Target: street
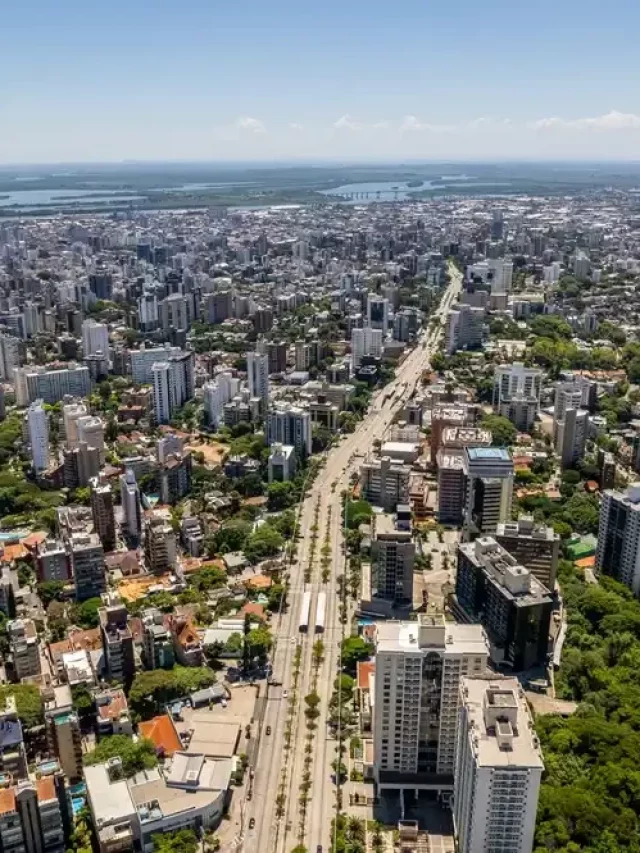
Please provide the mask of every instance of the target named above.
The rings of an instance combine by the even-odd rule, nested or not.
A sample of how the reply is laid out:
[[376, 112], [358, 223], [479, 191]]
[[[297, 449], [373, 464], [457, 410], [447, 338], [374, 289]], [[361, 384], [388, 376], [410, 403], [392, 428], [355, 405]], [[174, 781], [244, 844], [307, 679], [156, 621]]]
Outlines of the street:
[[[337, 671], [339, 647], [344, 627], [340, 624], [337, 579], [343, 572], [341, 492], [348, 487], [351, 471], [357, 469], [361, 456], [369, 450], [376, 439], [381, 440], [398, 411], [412, 395], [436, 348], [446, 314], [461, 286], [462, 275], [450, 264], [451, 281], [434, 316], [439, 322], [426, 330], [398, 369], [394, 380], [373, 396], [369, 413], [350, 434], [328, 452], [325, 462], [300, 510], [298, 553], [290, 571], [287, 611], [274, 619], [273, 675], [282, 685], [269, 688], [251, 800], [246, 802], [244, 812], [244, 850], [248, 853], [287, 853], [299, 843], [314, 853], [320, 844], [325, 852], [330, 849], [331, 820], [335, 812], [335, 785], [330, 764], [335, 759], [336, 742], [328, 737], [327, 719], [329, 701]], [[317, 691], [320, 697], [319, 712], [313, 736], [309, 800], [304, 818], [299, 800], [304, 771], [306, 725], [304, 697], [311, 691], [313, 676], [313, 645], [320, 638], [324, 644], [324, 657], [317, 674]], [[328, 593], [324, 634], [314, 634], [317, 599], [320, 591]], [[311, 606], [308, 633], [299, 633], [298, 624], [302, 596], [305, 591], [311, 591]], [[320, 566], [320, 548], [327, 538], [330, 545], [330, 574], [326, 584], [322, 580]], [[314, 522], [317, 526], [317, 541], [311, 581], [305, 585], [304, 574], [309, 556]], [[294, 701], [289, 708], [293, 683], [293, 663], [297, 646], [301, 651], [300, 674]], [[277, 818], [276, 798], [283, 780], [285, 785], [284, 815]], [[291, 750], [285, 750], [285, 731], [289, 724], [291, 732]], [[247, 829], [252, 817], [255, 821], [254, 829]]]

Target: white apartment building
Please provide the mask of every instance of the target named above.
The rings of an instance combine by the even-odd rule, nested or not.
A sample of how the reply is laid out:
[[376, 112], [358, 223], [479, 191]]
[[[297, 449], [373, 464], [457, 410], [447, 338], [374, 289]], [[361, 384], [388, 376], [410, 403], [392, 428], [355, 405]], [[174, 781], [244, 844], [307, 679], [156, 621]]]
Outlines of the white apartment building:
[[368, 326], [363, 328], [356, 328], [352, 330], [351, 344], [352, 358], [352, 363], [354, 370], [359, 368], [364, 357], [368, 356], [377, 358], [381, 358], [383, 350], [384, 337], [384, 333], [381, 328], [373, 328]]
[[259, 398], [262, 401], [263, 411], [268, 404], [269, 398], [269, 361], [267, 353], [249, 352], [247, 355], [247, 379], [251, 396]]
[[55, 370], [47, 370], [40, 368], [15, 368], [14, 373], [14, 379], [16, 390], [16, 403], [26, 406], [31, 402], [41, 399], [44, 403], [53, 404], [62, 400], [68, 395], [81, 398], [89, 395], [91, 388], [91, 381], [88, 367], [73, 365], [68, 368]]
[[521, 363], [517, 362], [513, 364], [496, 367], [494, 374], [494, 381], [493, 404], [499, 414], [507, 418], [521, 431], [527, 432], [532, 428], [539, 408], [542, 378], [542, 370], [535, 368], [530, 368]]
[[63, 428], [67, 449], [73, 449], [78, 446], [79, 440], [77, 423], [79, 419], [88, 416], [88, 410], [84, 403], [78, 402], [63, 404], [62, 415], [63, 413]]
[[171, 417], [170, 366], [168, 362], [160, 362], [154, 364], [152, 368], [153, 390], [154, 416], [156, 424], [164, 424], [168, 423]]
[[105, 460], [104, 424], [100, 417], [88, 415], [78, 418], [76, 422], [78, 443], [86, 442], [87, 446], [92, 447], [98, 450], [101, 465], [104, 465]]
[[485, 310], [479, 307], [475, 307], [465, 304], [460, 304], [448, 311], [445, 329], [445, 352], [450, 355], [460, 350], [466, 350], [480, 347], [483, 341], [485, 325]]
[[491, 285], [491, 291], [492, 295], [503, 294], [507, 294], [511, 291], [513, 276], [513, 262], [509, 259], [497, 259], [489, 261], [493, 274]]
[[122, 509], [123, 509], [124, 530], [126, 534], [136, 539], [140, 537], [142, 529], [142, 520], [139, 488], [137, 484], [135, 476], [132, 470], [127, 469], [124, 474], [120, 476], [120, 488]]
[[458, 853], [532, 853], [540, 783], [544, 766], [540, 746], [523, 691], [517, 679], [488, 680], [471, 677], [462, 679], [460, 690], [460, 721], [457, 744], [453, 814]]
[[153, 378], [152, 369], [154, 364], [159, 362], [168, 361], [171, 356], [182, 354], [182, 350], [178, 347], [174, 347], [166, 345], [162, 347], [146, 348], [143, 346], [138, 350], [130, 351], [132, 379], [134, 384], [139, 385], [152, 383]]
[[379, 789], [419, 789], [449, 792], [453, 789], [461, 678], [468, 676], [480, 677], [484, 674], [489, 653], [488, 639], [481, 626], [445, 622], [444, 615], [420, 614], [417, 622], [381, 622], [377, 624], [375, 694], [373, 725], [374, 747], [374, 773]]
[[217, 430], [224, 420], [223, 406], [228, 402], [238, 393], [240, 386], [240, 380], [227, 371], [216, 374], [213, 381], [208, 382], [203, 386], [204, 404], [204, 409], [208, 425]]
[[371, 503], [384, 509], [388, 512], [394, 512], [399, 504], [409, 503], [409, 484], [411, 469], [409, 465], [396, 462], [386, 455], [379, 459], [371, 458], [364, 462], [360, 469], [360, 484], [362, 497]]
[[29, 407], [25, 415], [25, 419], [27, 423], [29, 442], [31, 449], [31, 454], [35, 471], [39, 472], [47, 469], [49, 464], [49, 433], [47, 412], [43, 409], [43, 400], [36, 400]]
[[294, 447], [299, 456], [304, 457], [311, 455], [312, 445], [312, 428], [310, 412], [301, 408], [289, 405], [274, 408], [267, 413], [266, 424], [267, 445], [277, 444], [290, 445]]
[[82, 335], [83, 353], [85, 357], [99, 353], [108, 359], [109, 351], [109, 335], [107, 325], [99, 323], [89, 318], [82, 323]]
[[185, 353], [181, 352], [178, 356], [171, 356], [168, 360], [156, 363], [152, 367], [154, 414], [156, 424], [168, 423], [174, 412], [192, 398], [194, 393], [194, 356], [192, 352]]

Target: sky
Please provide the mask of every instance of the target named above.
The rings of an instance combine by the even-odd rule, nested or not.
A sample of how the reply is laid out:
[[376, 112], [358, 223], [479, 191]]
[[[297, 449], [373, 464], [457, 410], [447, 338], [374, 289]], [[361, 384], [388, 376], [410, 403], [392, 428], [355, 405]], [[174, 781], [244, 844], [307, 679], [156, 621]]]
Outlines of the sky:
[[362, 162], [414, 160], [640, 160], [640, 4], [629, 0], [508, 0], [321, 0], [181, 0], [21, 0], [3, 7], [0, 65], [0, 164], [141, 160], [337, 160]]

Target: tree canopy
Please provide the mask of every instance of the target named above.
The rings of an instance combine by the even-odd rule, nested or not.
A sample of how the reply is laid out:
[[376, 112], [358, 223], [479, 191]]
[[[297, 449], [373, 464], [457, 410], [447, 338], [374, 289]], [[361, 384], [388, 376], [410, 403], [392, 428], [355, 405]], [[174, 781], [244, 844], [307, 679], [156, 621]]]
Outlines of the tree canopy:
[[561, 670], [556, 680], [558, 696], [581, 702], [576, 714], [566, 719], [555, 716], [541, 716], [536, 719], [536, 730], [541, 740], [546, 770], [540, 794], [535, 852], [579, 853], [640, 853], [640, 772], [637, 758], [640, 748], [640, 686], [637, 675], [640, 658], [640, 606], [628, 589], [609, 578], [602, 576], [598, 585], [586, 585], [571, 564], [561, 562], [560, 577], [569, 623]]
[[187, 667], [177, 666], [170, 670], [161, 669], [136, 673], [129, 694], [129, 704], [132, 712], [142, 719], [147, 719], [162, 711], [167, 704], [177, 699], [182, 698], [197, 690], [210, 686], [215, 680], [215, 675], [210, 669], [203, 667]]
[[119, 757], [122, 762], [124, 776], [129, 777], [144, 769], [150, 769], [156, 766], [157, 762], [154, 744], [143, 737], [134, 742], [130, 736], [116, 734], [101, 739], [96, 746], [95, 750], [84, 755], [83, 764], [88, 765], [103, 763], [114, 757]]

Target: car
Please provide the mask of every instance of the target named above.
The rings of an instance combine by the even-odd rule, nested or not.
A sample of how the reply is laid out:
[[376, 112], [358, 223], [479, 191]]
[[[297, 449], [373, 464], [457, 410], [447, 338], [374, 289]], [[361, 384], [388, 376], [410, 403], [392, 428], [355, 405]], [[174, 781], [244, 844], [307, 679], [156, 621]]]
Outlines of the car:
[[249, 829], [252, 830], [255, 826], [255, 818], [253, 817], [251, 817], [249, 823]]
[[266, 734], [267, 736], [271, 734], [271, 726], [267, 726], [266, 729]]
[[282, 696], [284, 699], [288, 698], [288, 690], [284, 689], [286, 690], [283, 690]]
[[316, 853], [322, 853], [323, 849], [321, 844], [319, 844], [318, 846], [317, 844], [317, 849]]

